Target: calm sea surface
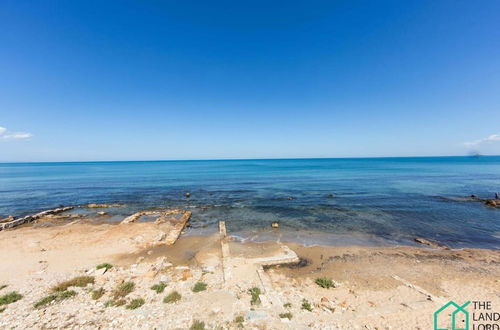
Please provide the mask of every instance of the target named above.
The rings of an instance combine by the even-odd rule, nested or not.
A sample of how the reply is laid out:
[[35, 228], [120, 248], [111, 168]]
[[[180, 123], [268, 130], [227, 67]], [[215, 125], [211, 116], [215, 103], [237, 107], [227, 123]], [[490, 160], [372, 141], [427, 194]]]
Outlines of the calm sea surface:
[[[293, 239], [307, 243], [342, 244], [358, 243], [379, 244], [412, 244], [413, 237], [420, 236], [437, 240], [453, 247], [476, 247], [500, 249], [500, 209], [486, 208], [482, 203], [461, 201], [460, 197], [471, 195], [492, 198], [495, 192], [500, 192], [500, 157], [439, 157], [431, 158], [316, 159], [264, 160], [119, 162], [43, 163], [24, 163], [0, 164], [0, 217], [11, 215], [19, 216], [62, 205], [120, 202], [127, 205], [109, 210], [112, 215], [108, 221], [116, 221], [138, 210], [149, 208], [180, 207], [192, 209], [193, 215], [188, 235], [215, 231], [218, 220], [226, 220], [230, 232], [243, 239], [264, 240], [270, 238]], [[270, 229], [270, 222], [280, 220], [280, 231]], [[184, 197], [185, 192], [191, 192], [191, 198]]]

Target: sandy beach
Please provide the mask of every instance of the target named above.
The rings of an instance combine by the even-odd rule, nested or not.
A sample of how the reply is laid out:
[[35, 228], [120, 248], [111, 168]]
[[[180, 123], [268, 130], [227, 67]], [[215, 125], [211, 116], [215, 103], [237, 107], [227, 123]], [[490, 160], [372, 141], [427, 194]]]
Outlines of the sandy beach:
[[[496, 250], [469, 249], [453, 250], [408, 247], [324, 246], [307, 247], [291, 242], [238, 243], [230, 235], [182, 236], [172, 245], [165, 245], [162, 225], [154, 223], [133, 223], [121, 225], [73, 223], [69, 225], [29, 226], [0, 232], [0, 285], [5, 286], [0, 295], [16, 292], [23, 296], [20, 300], [5, 305], [0, 317], [0, 328], [25, 329], [53, 328], [86, 329], [138, 328], [145, 329], [183, 329], [191, 327], [196, 321], [205, 323], [205, 328], [294, 329], [427, 329], [432, 328], [432, 316], [435, 310], [450, 300], [460, 301], [487, 300], [500, 307], [500, 253]], [[92, 284], [67, 288], [75, 295], [66, 299], [55, 298], [44, 306], [34, 307], [42, 298], [52, 295], [54, 286], [78, 276], [92, 277]], [[135, 288], [121, 299], [125, 306], [114, 306], [117, 286], [133, 281]], [[331, 279], [334, 287], [324, 289], [314, 282], [323, 277]], [[182, 298], [172, 303], [164, 303], [165, 297], [176, 290]], [[249, 291], [257, 287], [260, 292], [253, 304]], [[164, 290], [157, 294], [151, 287], [164, 282]], [[136, 299], [144, 304], [135, 309], [126, 308]], [[192, 291], [198, 281], [206, 287], [198, 292]], [[96, 269], [101, 263], [109, 263], [113, 267]], [[103, 293], [94, 300], [96, 291]], [[295, 262], [281, 264], [289, 259]]]

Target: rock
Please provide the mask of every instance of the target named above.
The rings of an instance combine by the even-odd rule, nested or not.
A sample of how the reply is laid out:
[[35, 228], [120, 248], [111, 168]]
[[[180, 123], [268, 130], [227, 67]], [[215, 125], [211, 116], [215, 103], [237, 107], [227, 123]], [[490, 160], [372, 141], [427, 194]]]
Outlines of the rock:
[[498, 202], [494, 200], [487, 200], [485, 203], [486, 206], [495, 207], [500, 206], [500, 203], [496, 203]]
[[253, 310], [246, 312], [246, 319], [250, 322], [256, 321], [265, 320], [269, 319], [269, 315], [264, 311], [258, 311], [260, 310], [251, 311]]
[[275, 221], [276, 222], [272, 222], [271, 226], [273, 227], [271, 228], [279, 228], [279, 222]]
[[187, 192], [183, 195], [187, 198], [190, 198], [191, 197], [191, 193]]
[[328, 193], [326, 197], [329, 198], [333, 198], [336, 196], [334, 194], [330, 193], [329, 195]]
[[97, 211], [97, 214], [102, 216], [106, 214], [107, 213], [103, 211], [99, 211], [98, 213]]
[[182, 281], [185, 281], [192, 277], [192, 274], [190, 269], [185, 269], [187, 270], [183, 270], [182, 277]]
[[105, 267], [98, 269], [95, 270], [94, 274], [99, 276], [100, 275], [104, 275], [108, 269]]
[[155, 239], [157, 241], [161, 241], [165, 239], [167, 235], [165, 232], [160, 231], [156, 236]]
[[14, 220], [14, 218], [15, 217], [11, 216], [6, 217], [8, 218], [0, 219], [0, 223], [3, 222], [9, 222]]
[[289, 196], [284, 199], [286, 200], [294, 200], [295, 198], [291, 196]]
[[437, 243], [430, 241], [424, 238], [418, 237], [416, 237], [415, 239], [414, 237], [414, 241], [421, 244], [430, 246], [431, 247], [441, 249], [449, 249], [447, 246]]
[[329, 311], [334, 312], [336, 308], [336, 304], [328, 299], [329, 298], [323, 297], [321, 299], [320, 307], [321, 307]]
[[103, 208], [118, 207], [122, 205], [117, 203], [113, 204], [103, 204], [91, 203], [86, 205], [87, 208]]

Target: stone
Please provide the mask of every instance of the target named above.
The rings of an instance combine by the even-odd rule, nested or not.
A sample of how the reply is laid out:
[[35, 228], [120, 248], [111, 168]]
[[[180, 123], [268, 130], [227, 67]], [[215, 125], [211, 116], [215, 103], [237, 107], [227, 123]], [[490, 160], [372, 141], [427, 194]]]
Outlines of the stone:
[[107, 272], [107, 268], [105, 267], [98, 269], [95, 270], [94, 274], [100, 276], [98, 275], [103, 275]]
[[272, 222], [271, 227], [274, 228], [279, 228], [279, 222], [275, 221], [276, 222]]
[[437, 243], [430, 241], [424, 238], [418, 237], [416, 237], [415, 239], [414, 237], [414, 241], [421, 244], [430, 246], [431, 247], [441, 249], [449, 249], [447, 246]]
[[496, 203], [498, 202], [494, 200], [487, 200], [485, 203], [486, 206], [495, 207], [500, 206], [500, 203]]
[[257, 310], [251, 311], [253, 310], [246, 312], [246, 319], [250, 322], [265, 320], [269, 319], [269, 315], [264, 311]]
[[166, 238], [167, 234], [165, 232], [161, 231], [156, 235], [155, 240], [158, 241], [162, 241]]
[[107, 214], [105, 213], [107, 212], [102, 211], [98, 211], [100, 212], [97, 212], [97, 214], [102, 216]]
[[190, 198], [191, 197], [191, 193], [187, 192], [183, 195], [187, 198]]

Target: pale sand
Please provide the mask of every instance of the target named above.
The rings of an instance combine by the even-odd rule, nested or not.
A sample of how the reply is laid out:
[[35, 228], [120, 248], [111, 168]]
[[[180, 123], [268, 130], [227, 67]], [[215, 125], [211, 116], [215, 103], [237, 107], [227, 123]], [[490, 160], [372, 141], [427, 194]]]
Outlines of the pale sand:
[[[430, 329], [432, 325], [432, 313], [450, 299], [460, 303], [470, 300], [489, 300], [500, 311], [500, 251], [474, 249], [456, 250], [440, 250], [406, 247], [305, 247], [292, 242], [284, 243], [306, 261], [304, 267], [272, 266], [265, 271], [269, 281], [268, 290], [262, 295], [263, 303], [258, 306], [251, 306], [246, 291], [253, 286], [261, 287], [262, 281], [248, 262], [252, 258], [272, 255], [281, 249], [278, 243], [230, 243], [232, 280], [224, 284], [220, 264], [220, 243], [218, 235], [202, 237], [182, 237], [172, 246], [161, 245], [162, 228], [152, 223], [134, 223], [126, 225], [102, 225], [80, 224], [42, 228], [27, 227], [0, 232], [0, 284], [10, 285], [0, 295], [13, 290], [18, 291], [26, 297], [8, 307], [0, 316], [0, 327], [37, 328], [48, 326], [93, 328], [97, 327], [134, 328], [135, 323], [141, 328], [172, 328], [188, 326], [194, 318], [204, 320], [209, 328], [219, 325], [228, 328], [235, 328], [234, 317], [244, 315], [246, 319], [244, 325], [250, 328], [285, 329], [317, 328], [322, 329]], [[85, 272], [101, 262], [110, 262], [117, 268], [97, 279], [104, 286], [111, 286], [120, 279], [134, 278], [147, 302], [143, 307], [132, 312], [121, 308], [103, 308], [102, 303], [91, 300], [81, 291], [76, 299], [62, 302], [41, 311], [32, 309], [33, 302], [44, 296], [50, 286], [59, 281]], [[163, 304], [147, 287], [159, 281], [159, 276], [169, 276], [169, 286], [183, 293], [183, 300], [174, 306]], [[323, 276], [330, 277], [339, 283], [339, 287], [330, 289], [319, 288], [313, 280]], [[190, 287], [200, 278], [209, 284], [209, 290], [200, 294], [191, 294]], [[159, 273], [152, 265], [163, 256], [174, 265], [168, 271]], [[314, 308], [311, 313], [300, 308], [303, 298], [309, 300]], [[291, 321], [279, 319], [278, 314], [288, 311], [294, 315]], [[284, 308], [281, 303], [292, 303], [292, 308]], [[251, 315], [251, 307], [257, 310], [257, 316]], [[142, 264], [145, 268], [144, 272], [136, 271]]]

